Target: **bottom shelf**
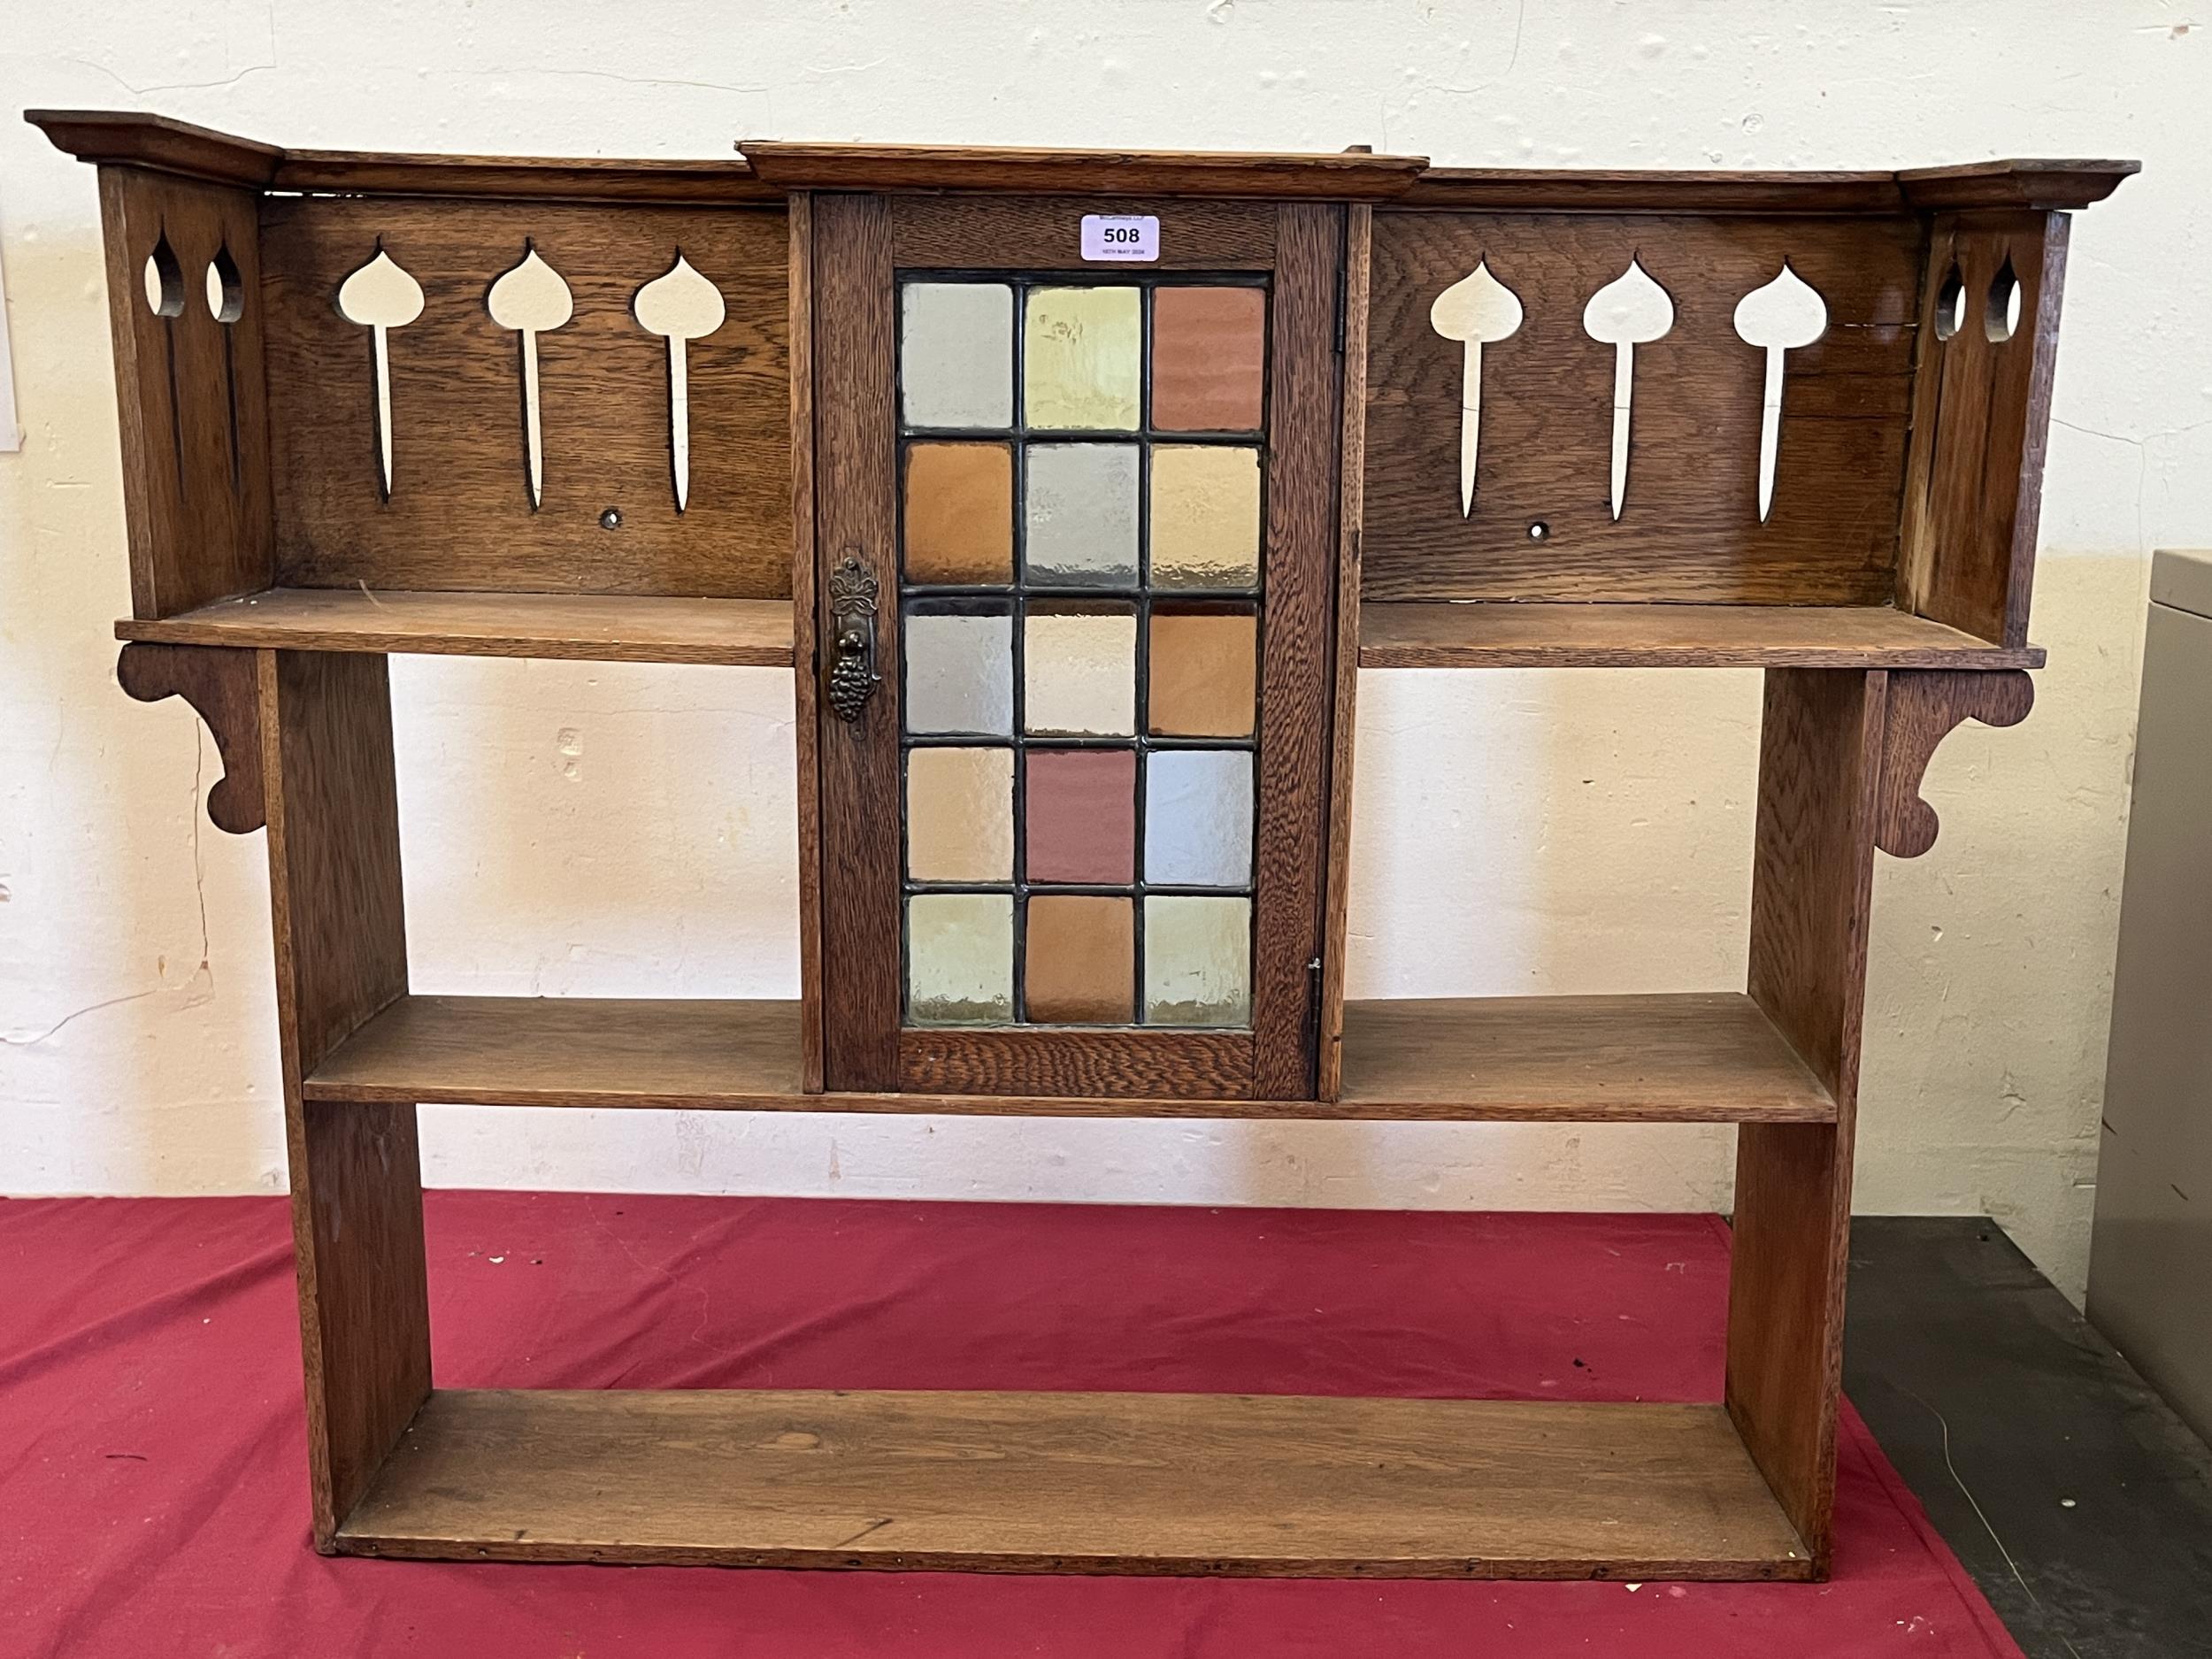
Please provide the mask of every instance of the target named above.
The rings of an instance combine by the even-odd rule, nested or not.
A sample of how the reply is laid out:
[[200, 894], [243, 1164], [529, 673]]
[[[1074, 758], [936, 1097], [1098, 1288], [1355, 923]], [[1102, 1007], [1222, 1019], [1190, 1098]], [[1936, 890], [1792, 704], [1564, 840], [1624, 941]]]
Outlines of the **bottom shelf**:
[[438, 1391], [425, 1404], [334, 1540], [339, 1553], [407, 1558], [1195, 1575], [1803, 1580], [1814, 1567], [1720, 1406], [1150, 1394]]

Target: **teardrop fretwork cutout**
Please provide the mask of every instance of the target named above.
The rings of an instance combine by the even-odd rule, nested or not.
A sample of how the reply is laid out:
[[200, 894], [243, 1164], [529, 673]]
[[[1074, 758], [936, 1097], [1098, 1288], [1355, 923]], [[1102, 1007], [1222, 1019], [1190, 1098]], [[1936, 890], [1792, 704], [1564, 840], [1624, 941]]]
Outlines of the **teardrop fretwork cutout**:
[[243, 315], [244, 296], [242, 280], [227, 246], [219, 247], [206, 268], [204, 288], [206, 302], [211, 315], [218, 321], [227, 325], [236, 322]]
[[1947, 341], [1958, 333], [1964, 321], [1965, 298], [1962, 275], [1955, 263], [1950, 267], [1939, 288], [1933, 322], [1936, 335], [1939, 340]]
[[2017, 330], [2022, 308], [2022, 284], [2008, 256], [1991, 284], [1985, 313], [1985, 335], [1989, 342], [1999, 343], [2009, 340]]
[[164, 233], [146, 258], [142, 274], [145, 296], [150, 311], [168, 319], [180, 316], [184, 309], [184, 288], [181, 267]]
[[1585, 308], [1584, 329], [1594, 340], [1616, 346], [1609, 507], [1617, 522], [1623, 513], [1630, 448], [1634, 347], [1661, 339], [1673, 327], [1675, 311], [1668, 292], [1632, 257], [1624, 273], [1594, 294]]
[[1517, 332], [1525, 318], [1519, 296], [1489, 273], [1486, 258], [1469, 275], [1442, 290], [1431, 305], [1431, 324], [1435, 334], [1463, 344], [1463, 373], [1460, 458], [1460, 492], [1463, 518], [1471, 514], [1477, 477], [1482, 381], [1481, 347], [1503, 341]]
[[231, 484], [234, 495], [242, 488], [242, 479], [235, 344], [231, 327], [244, 313], [244, 291], [242, 279], [227, 245], [219, 246], [204, 272], [204, 296], [211, 316], [223, 326], [224, 359]]
[[423, 290], [412, 276], [390, 258], [380, 243], [373, 257], [344, 279], [336, 296], [336, 308], [349, 321], [371, 329], [374, 385], [374, 409], [380, 495], [388, 501], [393, 489], [393, 416], [388, 351], [388, 330], [412, 323], [421, 313], [424, 304]]
[[1776, 278], [1743, 296], [1735, 309], [1733, 323], [1740, 338], [1766, 352], [1758, 478], [1759, 518], [1763, 524], [1770, 513], [1778, 455], [1778, 441], [1786, 352], [1813, 344], [1826, 332], [1828, 310], [1820, 295], [1786, 262]]
[[533, 244], [526, 243], [524, 257], [493, 283], [487, 295], [487, 308], [495, 323], [518, 334], [526, 484], [533, 511], [541, 503], [543, 471], [537, 334], [564, 326], [574, 314], [572, 295], [565, 280], [537, 254]]
[[664, 337], [667, 342], [672, 477], [678, 512], [687, 511], [689, 482], [690, 433], [688, 406], [687, 342], [715, 333], [726, 320], [726, 308], [717, 286], [690, 265], [679, 250], [673, 265], [664, 274], [644, 284], [633, 297], [633, 317], [645, 331]]

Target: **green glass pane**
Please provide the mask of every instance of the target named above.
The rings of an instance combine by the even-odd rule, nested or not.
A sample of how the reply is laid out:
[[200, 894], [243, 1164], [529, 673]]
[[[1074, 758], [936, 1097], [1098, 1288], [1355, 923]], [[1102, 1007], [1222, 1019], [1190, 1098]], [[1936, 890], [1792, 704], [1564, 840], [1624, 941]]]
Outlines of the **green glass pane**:
[[1012, 899], [1005, 894], [920, 894], [908, 900], [908, 1021], [915, 1025], [1002, 1025], [1012, 1021]]
[[1144, 942], [1145, 1021], [1153, 1025], [1239, 1027], [1250, 1025], [1250, 906], [1247, 898], [1154, 895], [1146, 898]]

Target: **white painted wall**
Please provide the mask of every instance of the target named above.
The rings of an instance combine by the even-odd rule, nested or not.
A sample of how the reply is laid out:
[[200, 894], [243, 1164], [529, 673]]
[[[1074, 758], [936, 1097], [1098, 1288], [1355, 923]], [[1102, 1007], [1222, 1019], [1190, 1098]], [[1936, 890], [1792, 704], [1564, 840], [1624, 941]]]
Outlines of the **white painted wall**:
[[[2053, 658], [2025, 727], [1955, 735], [1931, 771], [1946, 831], [1931, 856], [1878, 872], [1858, 1194], [1864, 1210], [1993, 1212], [2070, 1291], [2084, 1276], [2147, 549], [2212, 539], [2212, 368], [2200, 298], [2212, 253], [2211, 41], [2170, 5], [2003, 0], [1885, 5], [1317, 3], [1256, 0], [751, 5], [489, 0], [471, 6], [116, 0], [105, 6], [14, 7], [0, 50], [0, 105], [144, 107], [288, 144], [549, 154], [717, 155], [737, 135], [1330, 150], [1359, 142], [1465, 165], [1866, 167], [2013, 154], [2142, 156], [2147, 173], [2077, 226], [2047, 487], [2036, 632]], [[212, 832], [197, 807], [214, 751], [182, 704], [135, 705], [115, 689], [108, 625], [128, 603], [94, 179], [27, 128], [0, 120], [0, 222], [26, 446], [0, 475], [0, 1190], [196, 1193], [278, 1187], [282, 1161], [261, 840]], [[789, 994], [795, 982], [789, 690], [773, 672], [404, 659], [396, 662], [412, 963], [420, 989], [569, 994]], [[1371, 674], [1362, 689], [1354, 994], [1731, 987], [1742, 974], [1757, 692], [1749, 672]], [[1416, 1206], [1715, 1207], [1729, 1200], [1728, 1130], [1247, 1125], [466, 1112], [428, 1113], [428, 1171], [436, 1182], [810, 1193]]]

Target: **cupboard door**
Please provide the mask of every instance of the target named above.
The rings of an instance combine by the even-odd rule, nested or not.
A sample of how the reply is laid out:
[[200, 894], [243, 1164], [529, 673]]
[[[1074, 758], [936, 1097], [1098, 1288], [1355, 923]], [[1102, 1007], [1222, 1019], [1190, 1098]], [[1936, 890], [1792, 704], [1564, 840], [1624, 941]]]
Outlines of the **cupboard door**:
[[[816, 199], [813, 244], [825, 1079], [832, 1090], [1125, 1097], [1300, 1098], [1313, 1090], [1334, 587], [1342, 210], [1307, 204], [830, 196]], [[1155, 219], [1151, 261], [1086, 263], [1084, 219], [1100, 210]]]

